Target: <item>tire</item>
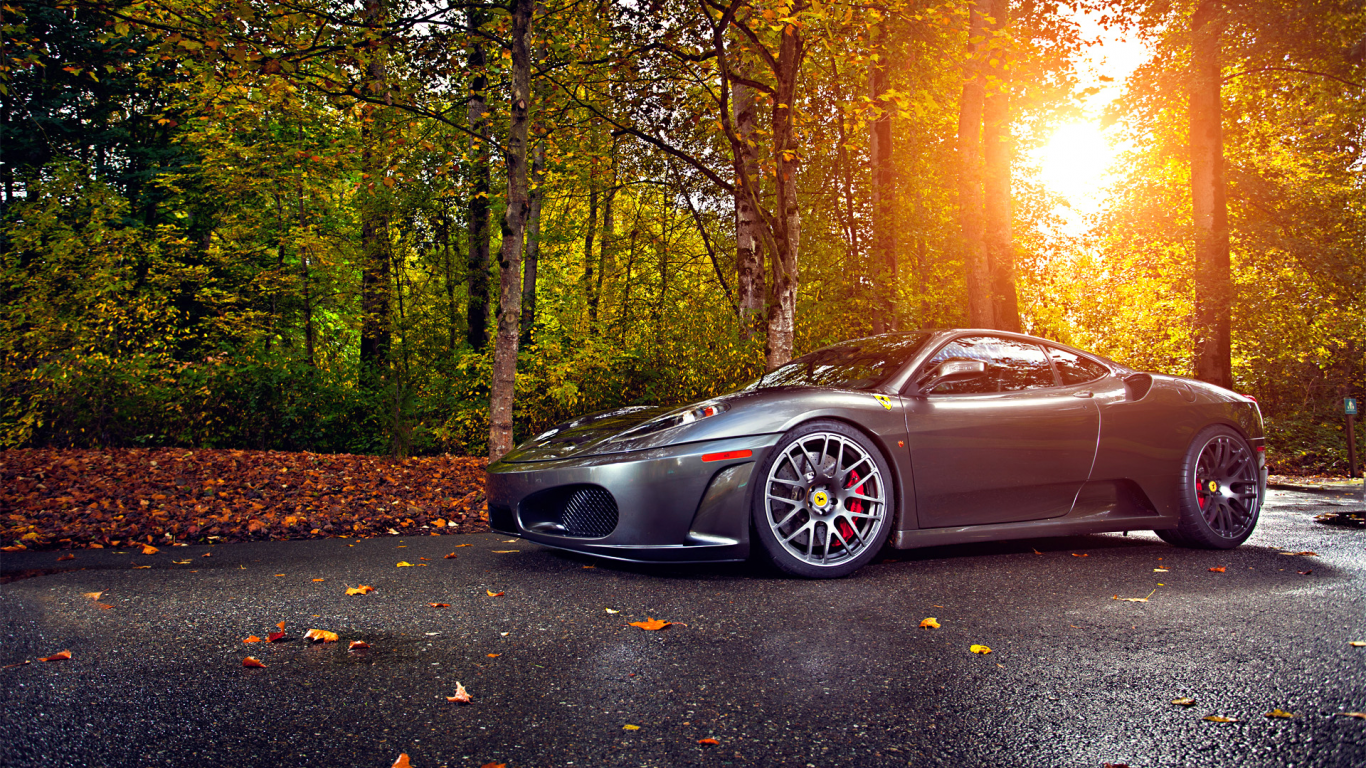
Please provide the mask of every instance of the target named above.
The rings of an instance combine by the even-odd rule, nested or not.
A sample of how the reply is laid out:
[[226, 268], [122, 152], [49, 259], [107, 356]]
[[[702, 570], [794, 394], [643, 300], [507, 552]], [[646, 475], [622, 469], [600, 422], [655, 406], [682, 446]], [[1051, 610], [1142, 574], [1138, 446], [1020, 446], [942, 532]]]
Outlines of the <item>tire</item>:
[[889, 536], [894, 509], [890, 468], [878, 448], [864, 434], [840, 421], [816, 420], [792, 429], [780, 439], [758, 468], [752, 508], [754, 530], [763, 552], [776, 568], [789, 575], [807, 578], [839, 578], [854, 572], [875, 558]]
[[1262, 498], [1259, 467], [1252, 447], [1238, 432], [1226, 426], [1216, 425], [1201, 431], [1192, 442], [1183, 460], [1181, 475], [1180, 519], [1177, 528], [1154, 531], [1164, 540], [1176, 546], [1206, 549], [1232, 549], [1244, 542], [1252, 534], [1258, 519]]

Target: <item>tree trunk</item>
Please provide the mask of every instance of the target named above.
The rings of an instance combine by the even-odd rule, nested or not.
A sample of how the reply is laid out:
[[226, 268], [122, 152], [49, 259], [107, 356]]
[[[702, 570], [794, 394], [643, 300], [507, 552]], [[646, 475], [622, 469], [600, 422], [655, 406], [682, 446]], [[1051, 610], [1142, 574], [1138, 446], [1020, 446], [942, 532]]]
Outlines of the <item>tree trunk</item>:
[[597, 162], [595, 157], [590, 163], [588, 183], [589, 189], [589, 207], [583, 253], [584, 267], [582, 282], [588, 309], [590, 325], [596, 323], [597, 318], [598, 300], [595, 278], [595, 253], [594, 249], [598, 211], [598, 193], [596, 168]]
[[[369, 389], [377, 386], [387, 366], [391, 340], [390, 317], [390, 286], [389, 223], [385, 202], [380, 199], [382, 187], [379, 182], [387, 172], [388, 165], [383, 154], [382, 108], [367, 106], [363, 113], [361, 170], [370, 179], [361, 203], [362, 255], [361, 324], [359, 359], [361, 384]], [[378, 93], [386, 88], [386, 69], [381, 53], [375, 52], [366, 67], [366, 78], [371, 88]], [[382, 2], [371, 0], [365, 4], [365, 17], [367, 26], [376, 26], [382, 23], [384, 12]]]
[[604, 193], [602, 228], [599, 236], [600, 254], [597, 265], [596, 284], [594, 291], [595, 305], [604, 295], [604, 283], [606, 273], [615, 266], [615, 198], [618, 191], [617, 184], [617, 176], [616, 143], [614, 138], [610, 160], [611, 173], [608, 186]]
[[799, 164], [793, 133], [793, 118], [791, 104], [795, 103], [797, 80], [805, 50], [803, 30], [793, 25], [785, 25], [779, 46], [775, 72], [776, 85], [772, 120], [776, 171], [776, 230], [775, 234], [776, 250], [773, 261], [772, 301], [768, 309], [766, 349], [766, 366], [771, 370], [787, 363], [793, 355], [801, 229], [796, 180]]
[[983, 12], [989, 0], [979, 0], [970, 8], [969, 38], [966, 61], [973, 74], [964, 84], [960, 107], [958, 130], [958, 174], [959, 216], [964, 252], [964, 264], [968, 303], [968, 325], [978, 328], [990, 328], [994, 326], [991, 276], [984, 238], [981, 143], [981, 132], [984, 102], [985, 78], [980, 60], [982, 45], [980, 41], [985, 34]]
[[1220, 16], [1222, 3], [1212, 0], [1205, 0], [1197, 8], [1191, 19], [1192, 45], [1190, 108], [1191, 186], [1195, 232], [1195, 300], [1194, 339], [1196, 351], [1195, 374], [1197, 378], [1224, 387], [1232, 387], [1230, 318], [1232, 306], [1232, 290], [1225, 182], [1223, 169], [1220, 46], [1224, 21]]
[[[487, 86], [485, 53], [481, 39], [471, 33], [468, 54], [468, 64], [473, 75], [467, 105], [467, 118], [469, 129], [477, 138], [471, 139], [471, 169], [472, 193], [468, 202], [467, 315], [467, 342], [476, 350], [482, 350], [487, 346], [490, 281], [489, 267], [490, 247], [489, 206], [490, 180], [488, 110], [485, 91]], [[482, 19], [479, 11], [471, 7], [468, 12], [468, 29], [472, 33], [479, 29]]]
[[890, 88], [889, 59], [890, 19], [885, 19], [873, 29], [875, 58], [870, 67], [870, 96], [877, 111], [869, 125], [869, 142], [872, 214], [871, 219], [871, 279], [873, 296], [870, 305], [873, 333], [882, 333], [897, 329], [896, 302], [899, 286], [894, 214], [895, 197], [893, 167], [892, 110], [883, 100], [885, 92]]
[[747, 338], [763, 316], [765, 299], [764, 257], [759, 229], [761, 225], [751, 192], [752, 184], [757, 182], [759, 171], [753, 140], [756, 116], [753, 89], [744, 84], [732, 83], [732, 107], [736, 131], [739, 136], [740, 157], [736, 158], [750, 184], [743, 181], [736, 184], [734, 195], [736, 250], [737, 298], [741, 336]]
[[512, 27], [510, 37], [512, 75], [507, 152], [507, 211], [502, 223], [502, 240], [499, 257], [500, 287], [490, 403], [489, 459], [496, 460], [513, 448], [513, 412], [520, 314], [521, 282], [521, 264], [524, 230], [528, 214], [527, 158], [528, 117], [530, 93], [530, 62], [529, 43], [533, 13], [533, 0], [511, 0]]
[[536, 311], [537, 279], [540, 251], [540, 220], [544, 194], [542, 185], [544, 180], [545, 152], [543, 141], [537, 141], [532, 152], [531, 185], [526, 232], [526, 242], [521, 315], [521, 344], [527, 345], [531, 343]]
[[[991, 54], [990, 69], [997, 81], [991, 92], [985, 95], [983, 112], [984, 208], [984, 243], [991, 276], [993, 327], [1018, 333], [1021, 329], [1018, 307], [1012, 232], [1011, 166], [1012, 158], [1010, 130], [1009, 73], [1005, 48], [995, 48]], [[990, 12], [993, 31], [1004, 31], [1009, 23], [1009, 0], [991, 0]]]

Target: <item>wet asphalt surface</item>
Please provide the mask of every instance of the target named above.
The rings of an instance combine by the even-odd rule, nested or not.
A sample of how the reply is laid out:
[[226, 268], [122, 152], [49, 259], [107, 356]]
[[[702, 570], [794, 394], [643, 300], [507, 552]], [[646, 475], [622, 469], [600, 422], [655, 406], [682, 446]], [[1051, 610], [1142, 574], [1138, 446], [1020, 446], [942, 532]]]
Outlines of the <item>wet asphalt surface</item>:
[[[1366, 638], [1366, 531], [1316, 524], [1312, 515], [1353, 503], [1302, 493], [1271, 491], [1257, 534], [1240, 549], [1225, 553], [1175, 549], [1148, 533], [1033, 540], [899, 552], [843, 581], [807, 582], [777, 578], [745, 565], [657, 568], [614, 565], [492, 535], [279, 542], [165, 549], [150, 557], [125, 550], [81, 550], [61, 564], [55, 552], [5, 554], [0, 571], [80, 567], [0, 585], [0, 666], [70, 649], [72, 659], [0, 669], [0, 766], [359, 766], [387, 768], [405, 751], [415, 766], [817, 766], [1340, 766], [1366, 766], [1366, 721], [1334, 714], [1366, 710], [1366, 650], [1348, 644]], [[301, 636], [312, 627], [338, 632], [342, 642], [312, 645]], [[286, 642], [242, 644], [247, 635], [264, 636], [285, 620]], [[649, 616], [677, 623], [654, 633], [626, 625]], [[474, 703], [448, 703], [459, 680]], [[346, 585], [374, 585], [372, 594], [347, 597]], [[242, 668], [247, 655], [259, 657], [266, 669]], [[1290, 720], [1263, 717], [1273, 708], [1293, 712]], [[355, 638], [369, 642], [369, 651], [347, 652]], [[941, 629], [920, 629], [925, 617], [937, 617]], [[1180, 696], [1197, 700], [1189, 709], [1169, 703]], [[969, 652], [972, 643], [990, 646], [989, 656]], [[1204, 722], [1213, 713], [1239, 722]]]

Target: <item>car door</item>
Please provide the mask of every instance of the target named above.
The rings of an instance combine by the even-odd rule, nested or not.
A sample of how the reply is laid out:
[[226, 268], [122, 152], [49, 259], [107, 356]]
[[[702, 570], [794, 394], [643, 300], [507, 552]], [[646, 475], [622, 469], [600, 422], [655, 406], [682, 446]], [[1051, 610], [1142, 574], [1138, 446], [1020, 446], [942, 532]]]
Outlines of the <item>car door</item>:
[[[922, 364], [911, 381], [906, 413], [919, 526], [927, 528], [1018, 522], [1066, 515], [1091, 471], [1099, 433], [1099, 409], [1084, 384], [1064, 386], [1041, 345], [1028, 340], [976, 334], [952, 340]], [[980, 360], [986, 364], [986, 373], [972, 379], [947, 382], [924, 392], [917, 391], [940, 362], [953, 359]]]

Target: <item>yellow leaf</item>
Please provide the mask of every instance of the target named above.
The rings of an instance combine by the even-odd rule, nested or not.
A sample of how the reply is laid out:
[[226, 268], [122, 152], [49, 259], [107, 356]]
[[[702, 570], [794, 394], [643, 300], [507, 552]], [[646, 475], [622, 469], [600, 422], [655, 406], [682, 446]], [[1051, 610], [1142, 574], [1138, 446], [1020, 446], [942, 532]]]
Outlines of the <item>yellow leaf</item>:
[[173, 564], [180, 565], [190, 564], [193, 560], [187, 559], [185, 560], [173, 561], [172, 560]]
[[347, 587], [346, 592], [347, 596], [354, 595], [363, 595], [375, 591], [373, 587], [361, 584], [356, 587]]
[[316, 629], [310, 629], [304, 634], [304, 639], [319, 642], [334, 642], [338, 641], [339, 637], [336, 633], [324, 630]]
[[1366, 712], [1340, 712], [1334, 714], [1338, 716], [1343, 716], [1361, 719], [1366, 720]]
[[1234, 719], [1212, 714], [1202, 718], [1202, 720], [1219, 723], [1226, 723], [1239, 722], [1235, 719]]
[[988, 654], [992, 652], [990, 648], [984, 645], [974, 644], [970, 646], [970, 652], [977, 654]]
[[922, 628], [940, 628], [940, 625], [937, 619], [933, 617], [930, 617], [923, 619], [919, 626]]
[[641, 622], [632, 622], [629, 624], [647, 631], [655, 631], [664, 629], [672, 625], [672, 622], [654, 619], [651, 617], [647, 617], [647, 621]]
[[[83, 596], [94, 600], [98, 600], [103, 593], [103, 591], [96, 592], [91, 592], [83, 593]], [[1353, 643], [1354, 645], [1357, 643]]]
[[623, 726], [623, 730], [633, 731], [640, 730], [641, 726], [631, 724], [627, 724]]
[[504, 595], [504, 592], [501, 591], [496, 593], [490, 590], [486, 590], [488, 597], [499, 597]]
[[1349, 645], [1353, 647], [1366, 647], [1366, 641], [1349, 641]]
[[1296, 716], [1292, 713], [1277, 708], [1263, 714], [1268, 718], [1292, 718]]
[[405, 561], [401, 561], [397, 563], [397, 567], [413, 567], [412, 564]]
[[1196, 704], [1196, 700], [1192, 698], [1178, 698], [1171, 701], [1171, 704], [1186, 707], [1194, 706]]
[[609, 614], [617, 614], [621, 611], [609, 608], [607, 608], [604, 610]]

